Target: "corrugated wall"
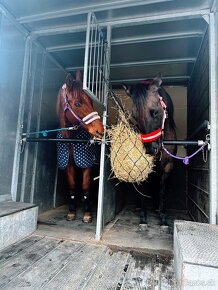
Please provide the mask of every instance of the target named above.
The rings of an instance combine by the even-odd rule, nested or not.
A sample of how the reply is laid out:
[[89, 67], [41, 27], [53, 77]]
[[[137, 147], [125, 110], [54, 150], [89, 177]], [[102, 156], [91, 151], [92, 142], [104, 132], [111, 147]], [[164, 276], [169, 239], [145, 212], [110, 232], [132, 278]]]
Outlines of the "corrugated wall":
[[18, 113], [21, 91], [22, 76], [25, 45], [25, 41], [24, 37], [20, 32], [5, 16], [0, 14], [0, 87], [0, 161], [0, 201], [3, 200], [10, 199], [11, 187], [11, 182], [13, 169], [14, 153], [16, 141], [16, 132], [18, 120]]
[[[0, 61], [1, 65], [0, 76], [0, 158], [0, 201], [13, 198], [18, 201], [29, 202], [39, 205], [39, 210], [42, 211], [52, 208], [56, 198], [55, 193], [56, 165], [56, 149], [55, 144], [43, 143], [26, 143], [24, 148], [18, 146], [21, 136], [16, 136], [18, 132], [29, 132], [57, 128], [58, 124], [56, 114], [56, 99], [59, 88], [65, 81], [65, 71], [56, 64], [45, 52], [40, 46], [29, 40], [23, 32], [5, 15], [0, 17]], [[22, 80], [23, 71], [25, 71], [25, 76]]]
[[[208, 33], [206, 33], [199, 54], [188, 89], [188, 136], [191, 136], [202, 123], [205, 120], [209, 120], [209, 56], [208, 37]], [[202, 153], [198, 153], [195, 157], [191, 159], [190, 165], [188, 167], [188, 192], [187, 207], [192, 217], [199, 222], [208, 222], [209, 210], [209, 162], [204, 162]], [[206, 130], [201, 130], [191, 139], [196, 140], [205, 139]], [[188, 155], [192, 154], [197, 148], [189, 148]]]

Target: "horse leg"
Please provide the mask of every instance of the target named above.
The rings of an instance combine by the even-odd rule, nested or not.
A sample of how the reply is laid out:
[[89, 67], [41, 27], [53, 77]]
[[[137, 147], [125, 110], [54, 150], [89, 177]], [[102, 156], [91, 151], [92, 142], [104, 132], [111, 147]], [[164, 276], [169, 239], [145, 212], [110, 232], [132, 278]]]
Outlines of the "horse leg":
[[86, 223], [90, 223], [92, 220], [91, 206], [90, 193], [90, 182], [91, 172], [91, 168], [84, 168], [83, 171], [83, 178], [82, 182], [83, 198], [84, 209], [83, 222]]
[[66, 169], [66, 173], [68, 182], [69, 189], [68, 200], [69, 210], [67, 216], [67, 220], [70, 221], [74, 220], [76, 216], [76, 208], [77, 196], [75, 190], [75, 169], [73, 165], [71, 164], [70, 163]]
[[147, 215], [146, 202], [146, 198], [142, 196], [141, 197], [141, 202], [140, 217], [140, 225], [147, 225]]
[[159, 201], [160, 219], [160, 225], [163, 226], [168, 226], [166, 212], [165, 204], [166, 202], [166, 182], [168, 178], [169, 174], [164, 172], [161, 177], [160, 185], [159, 196]]
[[[139, 215], [140, 218], [139, 225], [140, 230], [144, 230], [147, 229], [147, 198], [141, 194], [140, 195], [140, 201], [141, 203]], [[147, 183], [145, 183], [144, 186], [143, 193], [144, 191], [146, 195], [147, 195], [149, 191], [149, 188]]]

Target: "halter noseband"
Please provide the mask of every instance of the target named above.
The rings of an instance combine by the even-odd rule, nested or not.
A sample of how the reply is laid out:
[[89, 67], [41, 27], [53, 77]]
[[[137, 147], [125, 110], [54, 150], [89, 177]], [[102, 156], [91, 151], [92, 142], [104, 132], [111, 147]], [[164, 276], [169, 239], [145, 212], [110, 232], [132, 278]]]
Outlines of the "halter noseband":
[[69, 110], [74, 117], [79, 121], [81, 127], [83, 125], [87, 125], [89, 124], [95, 120], [100, 119], [98, 112], [94, 111], [87, 115], [83, 118], [82, 119], [74, 112], [70, 106], [68, 101], [67, 98], [66, 89], [66, 85], [65, 83], [62, 87], [62, 88], [64, 91], [64, 96], [63, 94], [64, 100], [64, 113], [67, 110]]
[[160, 138], [163, 134], [164, 127], [165, 121], [167, 117], [167, 107], [161, 96], [159, 96], [160, 103], [163, 109], [164, 113], [163, 115], [162, 126], [161, 128], [147, 134], [141, 134], [141, 140], [143, 143], [147, 143], [152, 142]]

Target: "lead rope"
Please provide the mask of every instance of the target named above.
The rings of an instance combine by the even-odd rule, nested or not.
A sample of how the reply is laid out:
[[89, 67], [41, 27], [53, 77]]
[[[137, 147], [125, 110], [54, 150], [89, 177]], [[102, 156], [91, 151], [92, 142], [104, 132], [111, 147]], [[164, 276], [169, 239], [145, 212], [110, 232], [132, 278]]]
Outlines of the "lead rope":
[[185, 165], [188, 165], [189, 163], [189, 159], [190, 159], [195, 156], [195, 155], [201, 151], [203, 152], [203, 159], [205, 163], [207, 160], [207, 153], [205, 157], [204, 150], [205, 146], [209, 145], [208, 144], [208, 141], [205, 141], [203, 145], [197, 150], [192, 154], [190, 156], [182, 157], [181, 157], [174, 155], [171, 153], [165, 148], [163, 142], [162, 145], [162, 149], [170, 156], [176, 159], [182, 160]]

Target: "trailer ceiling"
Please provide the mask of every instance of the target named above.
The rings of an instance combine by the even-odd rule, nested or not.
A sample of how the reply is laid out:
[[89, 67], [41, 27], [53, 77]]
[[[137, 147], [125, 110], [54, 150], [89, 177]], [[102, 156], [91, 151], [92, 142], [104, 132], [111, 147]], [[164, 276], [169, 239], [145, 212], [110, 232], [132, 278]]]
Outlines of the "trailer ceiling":
[[7, 9], [20, 25], [40, 43], [57, 61], [65, 70], [75, 72], [78, 68], [83, 70], [87, 16], [87, 12], [94, 12], [101, 26], [112, 25], [111, 70], [111, 83], [119, 86], [122, 82], [133, 83], [140, 80], [153, 77], [161, 71], [165, 84], [187, 85], [193, 69], [203, 37], [207, 28], [207, 23], [203, 17], [209, 13], [213, 4], [214, 0], [103, 0], [61, 0], [18, 0], [14, 1], [8, 0], [0, 0], [3, 10]]

